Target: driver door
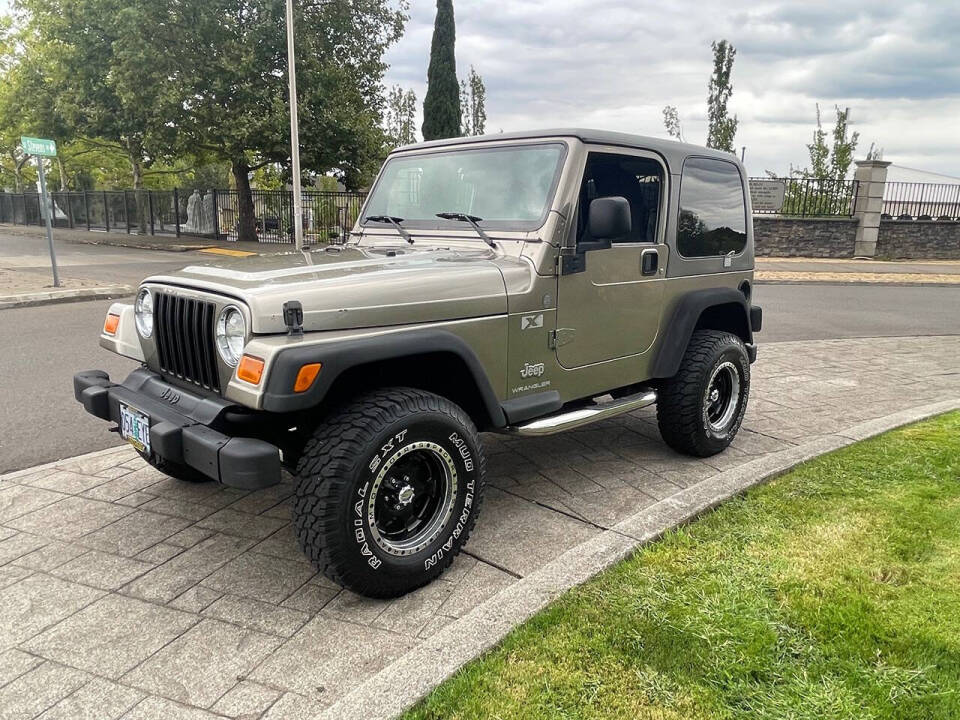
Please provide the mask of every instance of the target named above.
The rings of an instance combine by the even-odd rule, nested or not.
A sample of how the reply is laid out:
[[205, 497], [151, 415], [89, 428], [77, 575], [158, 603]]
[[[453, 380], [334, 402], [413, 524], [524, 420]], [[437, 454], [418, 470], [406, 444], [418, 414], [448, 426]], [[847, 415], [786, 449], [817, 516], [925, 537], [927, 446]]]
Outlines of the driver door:
[[[650, 349], [658, 334], [663, 298], [663, 280], [667, 256], [663, 242], [665, 210], [665, 185], [666, 169], [655, 155], [641, 151], [590, 152], [587, 158], [578, 201], [575, 253], [562, 257], [558, 289], [556, 351], [559, 364], [570, 369], [642, 354]], [[590, 235], [590, 204], [595, 198], [624, 197], [630, 205], [630, 230], [620, 237], [595, 238]]]

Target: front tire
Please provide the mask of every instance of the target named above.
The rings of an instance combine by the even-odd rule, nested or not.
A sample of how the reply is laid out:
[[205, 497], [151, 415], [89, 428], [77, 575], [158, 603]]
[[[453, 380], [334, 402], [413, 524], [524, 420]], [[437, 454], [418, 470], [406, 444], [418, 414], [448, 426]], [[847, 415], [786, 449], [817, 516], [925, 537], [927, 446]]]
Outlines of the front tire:
[[368, 597], [396, 597], [432, 581], [448, 567], [471, 533], [482, 501], [485, 462], [477, 429], [463, 410], [445, 398], [417, 389], [392, 388], [369, 392], [348, 403], [318, 426], [306, 443], [297, 466], [297, 484], [293, 509], [294, 522], [300, 547], [317, 568], [330, 579]]
[[742, 339], [730, 333], [712, 330], [699, 330], [693, 333], [677, 373], [674, 377], [662, 383], [658, 394], [657, 417], [661, 436], [668, 445], [679, 452], [699, 457], [706, 457], [719, 453], [729, 446], [739, 430], [746, 410], [750, 384], [750, 363]]

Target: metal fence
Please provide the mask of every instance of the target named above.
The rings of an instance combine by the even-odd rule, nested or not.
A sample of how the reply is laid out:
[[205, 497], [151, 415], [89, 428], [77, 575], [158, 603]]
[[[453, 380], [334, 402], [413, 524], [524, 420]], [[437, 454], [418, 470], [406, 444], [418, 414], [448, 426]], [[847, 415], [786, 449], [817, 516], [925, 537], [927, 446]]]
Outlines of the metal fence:
[[[321, 244], [340, 241], [346, 238], [358, 217], [366, 195], [359, 192], [302, 191], [304, 237], [311, 244]], [[253, 191], [254, 217], [258, 239], [262, 242], [293, 243], [293, 193], [289, 191]], [[218, 219], [221, 234], [231, 240], [237, 240], [239, 215], [239, 193], [234, 190], [217, 192]]]
[[[190, 236], [234, 241], [238, 239], [240, 194], [234, 190], [185, 191], [175, 188], [171, 190], [50, 192], [53, 207], [51, 217], [55, 226], [96, 231], [173, 237]], [[305, 238], [312, 244], [341, 243], [347, 236], [359, 215], [366, 193], [349, 192], [302, 191]], [[254, 232], [259, 242], [293, 243], [293, 191], [274, 191], [252, 190]], [[37, 193], [15, 194], [0, 192], [0, 223], [20, 225], [43, 225], [47, 214]]]
[[844, 180], [805, 178], [765, 178], [750, 178], [749, 182], [754, 214], [771, 214], [800, 217], [849, 217], [853, 215], [858, 184], [856, 180]]
[[899, 182], [887, 182], [884, 189], [882, 219], [960, 221], [960, 184], [946, 184]]

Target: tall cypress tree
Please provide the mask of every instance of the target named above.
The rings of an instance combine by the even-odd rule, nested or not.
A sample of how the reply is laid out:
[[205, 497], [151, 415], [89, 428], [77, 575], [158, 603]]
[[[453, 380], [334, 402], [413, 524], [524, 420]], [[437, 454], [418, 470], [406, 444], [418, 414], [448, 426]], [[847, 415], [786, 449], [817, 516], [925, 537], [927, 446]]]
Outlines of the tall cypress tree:
[[437, 0], [437, 11], [427, 80], [428, 84], [424, 104], [424, 119], [422, 130], [424, 140], [440, 139], [459, 136], [461, 115], [459, 85], [456, 73], [455, 48], [455, 24], [452, 0]]

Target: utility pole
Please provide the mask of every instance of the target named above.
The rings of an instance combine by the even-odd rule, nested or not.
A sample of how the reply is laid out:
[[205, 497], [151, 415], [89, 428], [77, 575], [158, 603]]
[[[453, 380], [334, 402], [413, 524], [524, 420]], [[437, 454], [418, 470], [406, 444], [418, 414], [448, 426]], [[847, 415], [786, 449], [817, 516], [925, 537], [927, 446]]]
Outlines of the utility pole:
[[293, 6], [293, 0], [286, 0], [286, 22], [288, 65], [291, 150], [293, 197], [294, 235], [296, 248], [301, 251], [304, 247], [302, 194], [300, 184], [301, 173], [300, 168], [298, 118], [298, 107], [296, 81]]

